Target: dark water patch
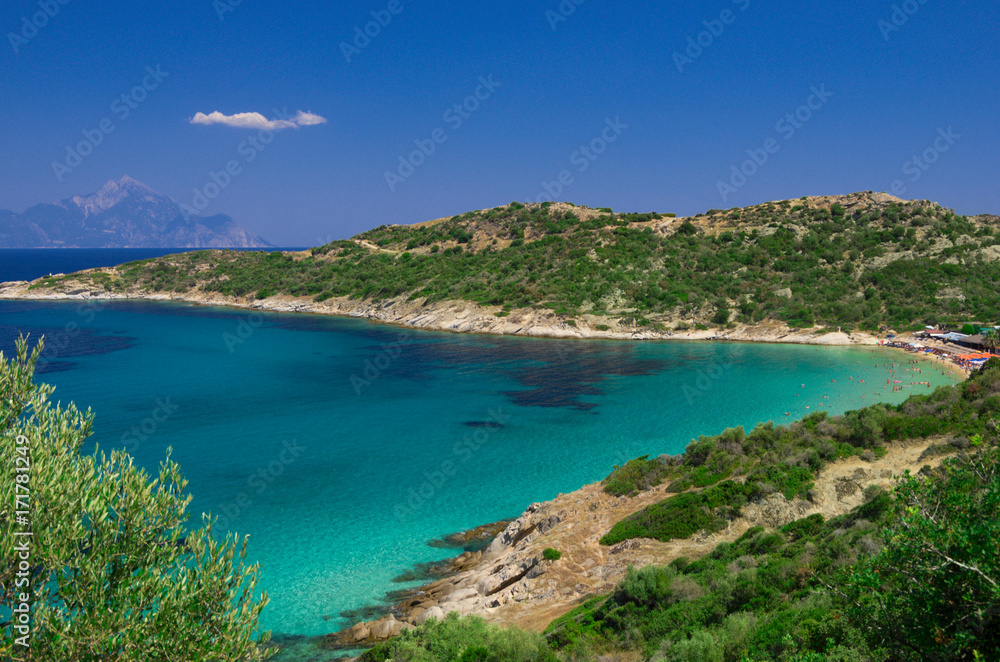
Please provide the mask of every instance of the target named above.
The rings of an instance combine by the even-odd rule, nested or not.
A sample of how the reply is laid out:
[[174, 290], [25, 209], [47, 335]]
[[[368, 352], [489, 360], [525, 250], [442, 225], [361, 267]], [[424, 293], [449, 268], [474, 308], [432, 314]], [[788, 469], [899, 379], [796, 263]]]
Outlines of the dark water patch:
[[465, 368], [493, 374], [515, 382], [525, 389], [507, 391], [503, 393], [512, 403], [529, 407], [550, 407], [586, 411], [598, 406], [581, 398], [587, 396], [601, 396], [604, 392], [598, 385], [612, 377], [629, 377], [650, 375], [663, 370], [669, 365], [666, 361], [638, 357], [635, 346], [562, 340], [552, 341], [533, 339], [471, 338], [457, 342], [431, 342], [416, 344], [405, 349], [410, 359], [424, 371], [430, 371], [436, 367]]
[[589, 411], [597, 408], [598, 404], [578, 399], [584, 395], [600, 395], [604, 393], [601, 389], [584, 384], [553, 384], [547, 387], [543, 386], [537, 386], [530, 390], [520, 391], [506, 391], [502, 393], [518, 406], [531, 407], [564, 408], [580, 411]]
[[484, 428], [492, 430], [502, 428], [504, 427], [502, 423], [490, 421], [467, 421], [462, 423], [464, 426], [474, 428]]
[[101, 302], [102, 309], [121, 313], [174, 317], [185, 317], [209, 319], [231, 319], [235, 321], [245, 319], [249, 315], [256, 314], [256, 311], [252, 311], [220, 307], [196, 305], [184, 302], [162, 302], [137, 300], [139, 301], [115, 301]]
[[77, 363], [68, 359], [109, 354], [131, 348], [135, 345], [135, 338], [123, 335], [103, 335], [93, 330], [73, 327], [16, 327], [12, 325], [0, 324], [0, 350], [7, 356], [13, 356], [16, 351], [16, 340], [23, 335], [29, 339], [29, 344], [33, 346], [44, 337], [44, 347], [36, 368], [36, 373], [43, 374], [67, 371], [76, 367]]
[[[366, 621], [377, 620], [393, 612], [393, 608], [391, 604], [376, 604], [374, 605], [365, 605], [355, 609], [346, 610], [339, 613], [339, 617], [354, 623], [362, 621]], [[329, 615], [324, 615], [323, 620], [330, 620]]]

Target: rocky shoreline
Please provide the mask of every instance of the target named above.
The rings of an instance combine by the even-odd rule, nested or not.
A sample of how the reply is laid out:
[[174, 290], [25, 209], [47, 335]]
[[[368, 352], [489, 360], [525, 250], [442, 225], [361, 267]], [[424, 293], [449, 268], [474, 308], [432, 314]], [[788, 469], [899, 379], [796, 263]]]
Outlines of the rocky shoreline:
[[[64, 286], [42, 290], [29, 288], [37, 281], [0, 282], [0, 300], [55, 301], [144, 301], [188, 303], [198, 305], [227, 307], [265, 312], [300, 313], [347, 317], [423, 330], [460, 333], [566, 339], [656, 340], [712, 340], [837, 346], [878, 344], [878, 338], [865, 333], [847, 333], [820, 328], [808, 331], [793, 329], [783, 324], [738, 325], [730, 329], [661, 330], [624, 324], [604, 317], [583, 315], [575, 320], [567, 320], [549, 310], [519, 309], [501, 317], [501, 307], [483, 307], [467, 301], [446, 301], [429, 304], [401, 297], [376, 303], [343, 297], [317, 302], [310, 298], [278, 295], [261, 300], [196, 291], [184, 293], [153, 294], [137, 289], [121, 293], [112, 293], [96, 288]], [[93, 272], [111, 272], [113, 268], [90, 270]]]
[[[873, 484], [888, 489], [904, 471], [917, 472], [926, 464], [938, 465], [943, 457], [928, 450], [942, 439], [926, 439], [922, 441], [891, 444], [883, 458], [870, 461], [855, 457], [833, 463], [820, 472], [809, 500], [789, 500], [777, 492], [742, 508], [742, 515], [721, 532], [663, 543], [652, 539], [631, 539], [610, 547], [600, 545], [599, 540], [615, 522], [669, 496], [669, 488], [657, 487], [632, 497], [616, 497], [606, 494], [598, 482], [543, 503], [532, 504], [482, 551], [465, 553], [441, 565], [450, 566], [445, 577], [405, 593], [388, 616], [363, 622], [324, 638], [323, 647], [336, 650], [356, 649], [375, 645], [433, 618], [442, 619], [449, 613], [478, 616], [495, 623], [539, 631], [586, 599], [612, 591], [623, 578], [629, 566], [664, 565], [680, 557], [699, 558], [723, 542], [733, 542], [751, 527], [760, 525], [773, 529], [818, 512], [828, 519], [846, 513], [864, 502], [864, 490]], [[550, 547], [562, 553], [558, 560], [548, 560], [543, 552]]]

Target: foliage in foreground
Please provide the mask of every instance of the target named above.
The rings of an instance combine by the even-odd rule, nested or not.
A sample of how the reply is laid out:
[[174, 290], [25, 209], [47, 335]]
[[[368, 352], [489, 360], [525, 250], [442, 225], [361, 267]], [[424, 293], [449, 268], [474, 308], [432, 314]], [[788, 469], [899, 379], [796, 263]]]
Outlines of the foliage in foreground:
[[[60, 662], [114, 661], [135, 662], [190, 660], [262, 660], [269, 655], [261, 647], [268, 637], [255, 638], [259, 616], [267, 601], [267, 594], [257, 597], [258, 566], [245, 564], [246, 542], [233, 537], [219, 543], [212, 536], [210, 522], [199, 528], [188, 527], [190, 496], [185, 494], [186, 481], [168, 455], [155, 479], [135, 466], [127, 452], [81, 454], [81, 446], [91, 431], [92, 416], [71, 404], [64, 409], [48, 402], [54, 388], [32, 384], [34, 368], [42, 346], [29, 355], [26, 341], [20, 340], [14, 361], [0, 360], [0, 548], [0, 658], [27, 659], [10, 607], [20, 602], [20, 593], [31, 593], [30, 660]], [[23, 505], [26, 484], [29, 527], [15, 519], [15, 495]], [[26, 571], [20, 564], [24, 553], [14, 532], [31, 531]], [[28, 483], [15, 481], [15, 475], [28, 475]], [[27, 437], [26, 449], [17, 437]]]
[[361, 662], [513, 662], [556, 662], [558, 658], [541, 635], [513, 628], [506, 629], [491, 625], [476, 617], [460, 618], [453, 612], [441, 621], [432, 619], [417, 629], [405, 632], [397, 638], [366, 652], [361, 658]]
[[972, 659], [973, 650], [994, 660], [1000, 651], [1000, 464], [996, 450], [979, 457], [944, 464], [944, 470], [926, 480], [904, 480], [895, 492], [901, 515], [884, 533], [885, 550], [859, 564], [846, 589], [850, 600], [849, 615], [877, 640], [904, 650], [903, 656], [915, 659]]

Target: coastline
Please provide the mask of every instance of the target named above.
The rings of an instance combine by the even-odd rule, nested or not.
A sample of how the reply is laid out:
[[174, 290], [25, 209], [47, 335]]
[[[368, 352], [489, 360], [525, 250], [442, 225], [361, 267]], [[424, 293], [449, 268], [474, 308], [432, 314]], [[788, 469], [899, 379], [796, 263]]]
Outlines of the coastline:
[[[503, 542], [484, 552], [471, 552], [454, 559], [454, 572], [437, 581], [414, 590], [423, 594], [398, 607], [395, 615], [367, 623], [326, 638], [335, 647], [351, 648], [380, 641], [379, 632], [394, 635], [429, 617], [440, 617], [451, 610], [482, 616], [491, 621], [539, 629], [594, 592], [608, 592], [622, 577], [628, 564], [663, 564], [680, 555], [699, 556], [739, 532], [736, 528], [716, 536], [700, 537], [665, 544], [653, 541], [627, 542], [606, 550], [595, 543], [602, 531], [635, 510], [668, 496], [660, 490], [632, 498], [605, 496], [598, 482], [543, 504], [533, 504], [513, 526], [517, 529], [499, 536]], [[710, 340], [839, 346], [875, 346], [879, 339], [865, 334], [802, 333], [775, 326], [742, 327], [732, 330], [666, 334], [661, 332], [607, 332], [569, 327], [547, 311], [528, 311], [531, 324], [522, 324], [514, 334], [474, 328], [482, 319], [504, 320], [469, 302], [447, 302], [429, 307], [400, 301], [377, 304], [339, 299], [331, 305], [316, 304], [313, 300], [279, 296], [258, 302], [220, 296], [110, 294], [85, 289], [36, 295], [27, 290], [28, 283], [0, 284], [0, 300], [49, 301], [144, 301], [226, 307], [241, 310], [340, 316], [425, 330], [545, 338], [631, 340]], [[559, 565], [548, 562], [540, 553], [544, 546], [568, 547], [572, 542], [561, 533], [573, 529], [589, 537]], [[769, 523], [779, 512], [798, 519], [805, 504], [766, 503], [751, 513]], [[501, 588], [481, 583], [487, 570], [505, 585]], [[754, 523], [749, 518], [739, 527], [740, 532]]]
[[876, 346], [880, 338], [866, 333], [830, 331], [821, 327], [810, 330], [794, 329], [783, 324], [736, 325], [731, 329], [694, 329], [686, 331], [666, 331], [648, 327], [626, 326], [603, 317], [581, 315], [580, 324], [563, 319], [551, 311], [542, 309], [519, 309], [501, 317], [501, 307], [483, 307], [469, 301], [453, 300], [427, 304], [408, 300], [404, 297], [378, 302], [365, 301], [343, 297], [316, 302], [310, 297], [275, 296], [261, 300], [197, 292], [187, 293], [152, 294], [141, 291], [114, 293], [82, 287], [36, 293], [29, 289], [34, 282], [15, 281], [0, 284], [0, 300], [29, 301], [134, 301], [171, 302], [249, 310], [257, 312], [298, 313], [345, 317], [422, 330], [470, 334], [561, 339], [648, 340], [706, 340], [836, 346]]
[[[865, 501], [864, 490], [873, 484], [888, 490], [904, 472], [916, 473], [924, 464], [938, 465], [946, 456], [927, 457], [928, 449], [943, 439], [936, 437], [890, 444], [883, 458], [870, 460], [855, 457], [830, 463], [817, 477], [812, 500], [788, 499], [778, 493], [743, 507], [743, 514], [722, 531], [663, 542], [647, 538], [630, 539], [612, 546], [601, 545], [600, 538], [616, 522], [675, 493], [668, 487], [655, 487], [630, 497], [608, 495], [600, 481], [530, 506], [496, 536], [485, 550], [465, 553], [440, 564], [453, 566], [442, 578], [410, 590], [394, 602], [391, 614], [371, 621], [362, 621], [323, 638], [323, 649], [354, 650], [382, 642], [433, 618], [442, 619], [450, 612], [481, 617], [496, 624], [541, 632], [551, 623], [585, 601], [613, 591], [630, 566], [665, 565], [682, 556], [695, 560], [712, 551], [719, 543], [734, 541], [755, 525], [772, 530], [817, 513], [827, 519], [845, 514]], [[557, 561], [545, 558], [545, 548], [558, 549], [562, 555]]]

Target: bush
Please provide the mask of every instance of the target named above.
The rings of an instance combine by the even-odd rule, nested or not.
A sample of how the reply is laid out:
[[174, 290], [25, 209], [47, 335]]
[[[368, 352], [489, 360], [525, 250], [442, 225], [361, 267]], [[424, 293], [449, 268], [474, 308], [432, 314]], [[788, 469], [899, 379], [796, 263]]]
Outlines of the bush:
[[543, 552], [543, 559], [550, 561], [556, 561], [560, 559], [562, 555], [559, 551], [553, 548], [546, 548]]
[[709, 631], [701, 630], [692, 634], [691, 638], [682, 640], [676, 643], [665, 645], [653, 659], [657, 662], [723, 662], [725, 658], [725, 652], [724, 648]]
[[603, 545], [613, 545], [632, 538], [652, 538], [665, 542], [679, 538], [686, 538], [702, 530], [713, 532], [724, 528], [725, 520], [714, 514], [712, 507], [724, 505], [724, 499], [714, 500], [716, 487], [708, 489], [700, 493], [684, 493], [674, 496], [627, 517], [616, 524], [612, 528], [599, 542]]
[[443, 620], [431, 619], [415, 629], [403, 632], [400, 636], [365, 652], [360, 658], [360, 662], [385, 662], [392, 660], [422, 662], [454, 662], [460, 660], [482, 662], [557, 662], [557, 658], [548, 646], [543, 635], [513, 628], [502, 628], [488, 624], [478, 617], [460, 617], [453, 611]]
[[632, 496], [661, 484], [663, 478], [667, 472], [667, 467], [659, 460], [649, 460], [647, 455], [630, 461], [621, 467], [616, 467], [612, 474], [605, 479], [603, 488], [605, 492], [614, 496]]

